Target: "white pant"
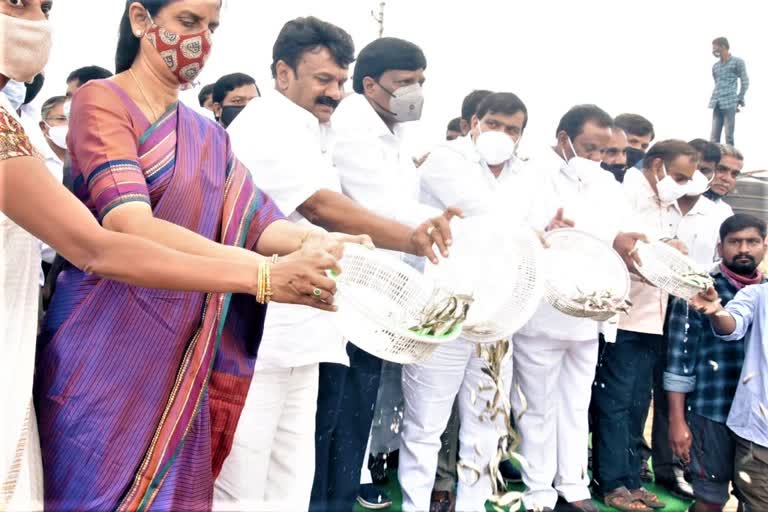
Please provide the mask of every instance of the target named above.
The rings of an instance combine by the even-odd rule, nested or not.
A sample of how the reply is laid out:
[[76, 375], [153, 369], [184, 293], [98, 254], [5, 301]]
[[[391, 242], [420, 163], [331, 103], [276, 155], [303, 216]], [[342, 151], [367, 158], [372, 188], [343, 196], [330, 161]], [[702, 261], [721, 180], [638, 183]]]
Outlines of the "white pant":
[[[516, 424], [521, 437], [520, 453], [529, 463], [522, 472], [527, 489], [522, 500], [526, 509], [554, 508], [559, 494], [569, 503], [590, 498], [588, 472], [588, 411], [598, 355], [598, 341], [565, 341], [519, 335], [514, 336], [514, 385], [519, 386], [527, 402], [527, 410]], [[513, 393], [513, 409], [518, 415], [522, 405], [517, 393]]]
[[[398, 477], [403, 493], [402, 510], [423, 512], [430, 509], [430, 499], [435, 479], [438, 454], [441, 447], [441, 436], [449, 420], [454, 401], [457, 395], [460, 421], [459, 444], [459, 458], [486, 470], [477, 482], [465, 483], [460, 480], [457, 485], [456, 511], [461, 512], [485, 511], [485, 503], [492, 491], [487, 466], [497, 449], [499, 437], [507, 428], [501, 415], [493, 422], [479, 420], [487, 401], [493, 399], [493, 390], [478, 392], [480, 384], [489, 385], [491, 380], [480, 370], [486, 363], [476, 355], [476, 345], [460, 339], [441, 345], [425, 363], [403, 366], [402, 379], [405, 408], [402, 429]], [[503, 369], [505, 386], [507, 395], [511, 384], [512, 363]], [[477, 393], [476, 405], [472, 405], [471, 394]]]
[[232, 450], [223, 465], [221, 473], [215, 483], [213, 509], [220, 511], [291, 511], [308, 509], [314, 474], [314, 449], [315, 419], [318, 389], [319, 364], [294, 368], [257, 371], [254, 375], [240, 420], [236, 430]]

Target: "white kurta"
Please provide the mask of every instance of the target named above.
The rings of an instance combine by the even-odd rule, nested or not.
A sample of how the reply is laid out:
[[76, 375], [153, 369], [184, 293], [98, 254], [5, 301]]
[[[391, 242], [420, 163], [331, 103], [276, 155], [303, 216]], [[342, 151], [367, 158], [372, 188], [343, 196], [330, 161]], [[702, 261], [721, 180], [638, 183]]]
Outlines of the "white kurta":
[[[253, 378], [235, 435], [232, 448], [215, 483], [213, 509], [218, 510], [306, 510], [309, 504], [314, 472], [314, 442], [319, 363], [327, 362], [347, 365], [346, 342], [333, 322], [331, 313], [299, 305], [272, 303], [269, 309]], [[320, 189], [340, 191], [339, 179], [331, 163], [332, 133], [329, 126], [321, 126], [315, 116], [275, 91], [267, 91], [263, 97], [254, 99], [228, 128], [235, 156], [250, 170], [256, 186], [270, 196], [289, 220], [310, 229], [314, 228], [298, 211], [299, 207]]]
[[[38, 313], [40, 256], [40, 248], [37, 240], [0, 212], [0, 387], [3, 391], [0, 395], [0, 409], [2, 416], [0, 423], [0, 510], [42, 510], [42, 472], [39, 443], [35, 415], [32, 406], [32, 393]], [[4, 95], [0, 95], [0, 107], [16, 117]]]
[[[569, 502], [589, 499], [587, 467], [588, 447], [588, 409], [598, 353], [598, 323], [592, 320], [567, 317], [543, 301], [535, 315], [514, 337], [514, 388], [518, 387], [527, 400], [528, 408], [516, 424], [522, 439], [519, 451], [529, 464], [523, 468], [523, 479], [527, 487], [523, 500], [526, 509], [554, 508], [559, 495]], [[563, 208], [565, 217], [574, 221], [576, 228], [587, 232], [611, 245], [627, 215], [620, 184], [609, 173], [596, 169], [594, 173], [580, 174], [567, 166], [564, 159], [548, 148], [530, 163], [542, 180], [542, 195], [536, 198], [536, 206], [542, 213], [534, 216], [543, 222], [535, 227], [543, 229], [547, 220], [553, 218], [558, 208]], [[517, 395], [513, 393], [513, 408], [518, 415], [524, 406]]]

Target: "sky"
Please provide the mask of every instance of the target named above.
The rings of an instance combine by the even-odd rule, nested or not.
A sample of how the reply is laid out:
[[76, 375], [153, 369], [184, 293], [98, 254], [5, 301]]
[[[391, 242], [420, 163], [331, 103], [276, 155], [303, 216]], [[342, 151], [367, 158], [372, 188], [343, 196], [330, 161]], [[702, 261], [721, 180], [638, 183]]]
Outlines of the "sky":
[[[520, 149], [532, 153], [553, 142], [555, 129], [561, 116], [574, 104], [595, 103], [612, 115], [628, 112], [641, 114], [653, 121], [659, 139], [709, 137], [711, 120], [708, 102], [713, 87], [711, 41], [717, 36], [728, 36], [733, 54], [745, 60], [751, 82], [743, 111], [737, 115], [735, 142], [745, 155], [745, 170], [768, 169], [768, 151], [762, 137], [768, 135], [763, 125], [768, 117], [768, 59], [766, 55], [764, 6], [755, 1], [657, 0], [626, 2], [603, 0], [555, 1], [475, 0], [468, 2], [388, 0], [385, 7], [384, 35], [405, 38], [421, 46], [428, 59], [423, 120], [411, 127], [414, 147], [424, 151], [444, 138], [446, 122], [459, 115], [462, 98], [472, 90], [480, 88], [517, 93], [529, 108], [529, 123]], [[285, 0], [278, 2], [259, 0], [225, 0], [212, 54], [200, 78], [202, 84], [212, 82], [223, 74], [238, 71], [252, 75], [262, 89], [273, 86], [269, 69], [273, 42], [283, 24], [294, 17], [314, 15], [346, 29], [352, 36], [358, 50], [377, 37], [379, 29], [370, 12], [379, 8], [379, 0]], [[66, 75], [77, 67], [94, 64], [113, 69], [117, 30], [125, 4], [124, 0], [55, 0], [51, 18], [54, 29], [54, 47], [46, 73], [46, 84], [39, 100], [64, 92]], [[182, 100], [196, 104], [196, 90], [182, 94]]]

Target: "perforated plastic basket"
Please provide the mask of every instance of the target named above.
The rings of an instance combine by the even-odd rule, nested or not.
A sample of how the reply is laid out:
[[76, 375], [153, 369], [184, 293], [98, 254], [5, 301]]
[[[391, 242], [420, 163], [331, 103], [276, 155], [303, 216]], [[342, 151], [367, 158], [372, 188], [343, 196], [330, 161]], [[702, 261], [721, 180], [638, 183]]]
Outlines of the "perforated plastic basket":
[[402, 364], [416, 363], [427, 359], [439, 344], [455, 340], [461, 333], [461, 325], [442, 336], [431, 336], [419, 335], [408, 329], [419, 324], [420, 314], [433, 298], [435, 288], [431, 281], [406, 264], [380, 252], [357, 245], [347, 244], [340, 265], [343, 273], [333, 276], [337, 283], [335, 302], [339, 310], [333, 316], [337, 325], [347, 339], [364, 350], [385, 360]]
[[617, 311], [598, 311], [588, 308], [574, 299], [580, 296], [608, 292], [617, 299], [627, 299], [630, 289], [630, 278], [625, 264], [619, 255], [608, 244], [588, 233], [574, 229], [558, 229], [547, 233], [544, 237], [550, 247], [545, 251], [547, 260], [544, 297], [551, 306], [568, 316], [592, 319], [598, 321], [606, 321], [615, 316]]
[[701, 272], [701, 268], [690, 258], [668, 244], [660, 241], [646, 243], [641, 241], [636, 244], [637, 255], [641, 261], [641, 265], [635, 264], [637, 271], [650, 283], [674, 296], [687, 300], [704, 291], [707, 287], [698, 287], [686, 281], [685, 274]]
[[541, 243], [534, 231], [522, 224], [516, 225], [508, 219], [488, 216], [478, 216], [464, 219], [455, 219], [451, 222], [453, 241], [449, 258], [440, 260], [438, 265], [426, 264], [425, 275], [434, 280], [437, 287], [472, 296], [474, 300], [463, 326], [462, 338], [475, 343], [493, 343], [511, 336], [533, 316], [541, 299], [542, 283], [539, 261], [541, 253]]

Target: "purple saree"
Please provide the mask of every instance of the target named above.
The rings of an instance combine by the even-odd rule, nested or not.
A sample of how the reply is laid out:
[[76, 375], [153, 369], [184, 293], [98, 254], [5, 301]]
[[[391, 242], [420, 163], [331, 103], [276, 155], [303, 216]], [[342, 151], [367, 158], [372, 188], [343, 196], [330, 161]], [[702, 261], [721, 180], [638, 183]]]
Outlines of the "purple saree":
[[[61, 275], [39, 342], [35, 389], [45, 480], [45, 505], [47, 510], [208, 510], [211, 506], [213, 481], [229, 449], [249, 385], [266, 312], [251, 296], [164, 291], [139, 288], [87, 275], [70, 266]], [[75, 192], [100, 220], [114, 207], [128, 201], [142, 201], [151, 204], [155, 217], [177, 224], [213, 240], [254, 250], [259, 236], [269, 224], [283, 216], [269, 198], [255, 188], [247, 170], [233, 157], [225, 131], [179, 103], [151, 126], [128, 96], [111, 81], [87, 83], [75, 96], [70, 123], [69, 143]]]

